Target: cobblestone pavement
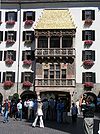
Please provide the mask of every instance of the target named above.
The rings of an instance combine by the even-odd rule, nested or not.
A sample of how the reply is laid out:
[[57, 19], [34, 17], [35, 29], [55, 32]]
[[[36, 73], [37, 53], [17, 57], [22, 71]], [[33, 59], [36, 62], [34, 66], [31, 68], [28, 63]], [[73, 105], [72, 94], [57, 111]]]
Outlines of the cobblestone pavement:
[[[3, 117], [1, 115], [0, 118], [0, 134], [84, 134], [83, 129], [83, 119], [80, 117], [79, 119], [78, 117], [77, 124], [73, 125], [71, 122], [71, 118], [69, 116], [68, 118], [68, 122], [64, 124], [58, 124], [55, 122], [45, 122], [45, 128], [39, 128], [38, 126], [34, 128], [31, 126], [32, 124], [31, 122], [27, 122], [24, 118], [22, 121], [14, 121], [13, 118], [9, 118], [9, 122], [5, 123], [1, 122], [3, 121]], [[97, 134], [98, 126], [98, 125], [100, 122], [99, 117], [97, 117], [95, 121], [95, 126], [94, 130], [95, 128], [94, 134]]]

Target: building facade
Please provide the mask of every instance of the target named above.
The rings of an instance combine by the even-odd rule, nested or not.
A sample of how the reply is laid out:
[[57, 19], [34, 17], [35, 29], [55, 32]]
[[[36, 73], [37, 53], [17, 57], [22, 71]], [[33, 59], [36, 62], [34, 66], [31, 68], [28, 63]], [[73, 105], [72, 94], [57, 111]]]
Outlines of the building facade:
[[34, 96], [34, 91], [37, 95], [41, 95], [42, 98], [67, 98], [68, 101], [72, 100], [73, 101], [79, 99], [82, 94], [87, 91], [93, 92], [96, 95], [98, 95], [100, 91], [100, 80], [99, 65], [100, 67], [99, 58], [99, 45], [100, 41], [99, 37], [100, 33], [99, 27], [100, 17], [100, 0], [94, 1], [93, 0], [83, 1], [76, 0], [70, 1], [66, 0], [62, 1], [56, 0], [57, 1], [49, 0], [47, 1], [43, 0], [39, 1], [29, 0], [30, 1], [22, 0], [19, 1], [15, 0], [1, 0], [0, 19], [0, 76], [0, 90], [1, 100], [7, 98], [11, 98], [16, 93], [20, 95], [20, 97], [27, 96]]

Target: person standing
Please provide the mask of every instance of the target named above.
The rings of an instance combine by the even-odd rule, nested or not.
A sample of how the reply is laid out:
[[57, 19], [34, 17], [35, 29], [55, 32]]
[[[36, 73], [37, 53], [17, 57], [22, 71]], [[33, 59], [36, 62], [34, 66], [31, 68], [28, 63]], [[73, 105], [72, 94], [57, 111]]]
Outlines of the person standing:
[[4, 117], [3, 123], [9, 122], [8, 121], [8, 115], [10, 111], [10, 104], [8, 100], [9, 99], [6, 99], [3, 105], [4, 111], [3, 115]]
[[18, 104], [17, 105], [18, 115], [18, 119], [19, 117], [21, 122], [22, 118], [22, 100], [20, 99]]
[[72, 103], [71, 113], [72, 117], [72, 123], [75, 123], [77, 120], [78, 109], [76, 105], [74, 104], [76, 103]]
[[43, 114], [42, 107], [43, 105], [40, 98], [39, 100], [38, 98], [37, 103], [38, 101], [37, 108], [36, 117], [33, 123], [32, 122], [32, 127], [35, 127], [37, 123], [38, 117], [40, 121], [39, 120], [40, 124], [40, 127], [43, 128], [44, 128], [43, 118]]

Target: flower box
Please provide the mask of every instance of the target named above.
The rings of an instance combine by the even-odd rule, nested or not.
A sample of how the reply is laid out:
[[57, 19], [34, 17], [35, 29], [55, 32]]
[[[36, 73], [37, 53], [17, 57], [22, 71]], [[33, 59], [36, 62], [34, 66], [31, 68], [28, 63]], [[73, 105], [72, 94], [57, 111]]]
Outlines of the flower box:
[[6, 44], [14, 44], [16, 42], [13, 40], [8, 39], [7, 41], [6, 39]]
[[26, 20], [25, 23], [25, 25], [32, 25], [33, 24], [33, 20]]
[[5, 62], [6, 64], [11, 65], [12, 65], [14, 61], [11, 59], [6, 59]]
[[84, 85], [84, 87], [91, 88], [95, 87], [94, 86], [93, 82], [85, 82]]
[[32, 63], [32, 61], [31, 60], [27, 60], [27, 59], [23, 61], [23, 64], [26, 65], [31, 65]]
[[10, 20], [6, 21], [6, 24], [9, 25], [14, 25], [15, 23], [15, 21], [13, 20]]
[[24, 81], [23, 83], [23, 87], [31, 87], [32, 85], [32, 83], [28, 81]]
[[32, 40], [25, 40], [25, 43], [29, 44], [32, 43]]
[[85, 60], [84, 62], [83, 60], [83, 65], [88, 66], [92, 66], [94, 63], [94, 61], [92, 60]]
[[84, 23], [84, 25], [88, 26], [92, 25], [93, 21], [92, 19], [86, 19]]
[[86, 45], [92, 45], [93, 41], [91, 40], [85, 40], [84, 43]]
[[15, 84], [11, 81], [5, 81], [4, 83], [4, 87], [8, 88], [7, 87], [9, 88], [13, 86]]

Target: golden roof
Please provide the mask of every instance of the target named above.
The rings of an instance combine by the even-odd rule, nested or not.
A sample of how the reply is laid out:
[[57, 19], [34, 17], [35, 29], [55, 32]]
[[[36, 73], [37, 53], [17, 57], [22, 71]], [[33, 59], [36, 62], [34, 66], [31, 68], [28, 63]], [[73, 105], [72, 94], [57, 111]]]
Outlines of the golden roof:
[[74, 29], [76, 28], [72, 19], [72, 17], [68, 9], [45, 9], [43, 12], [43, 13], [36, 25], [35, 29]]

